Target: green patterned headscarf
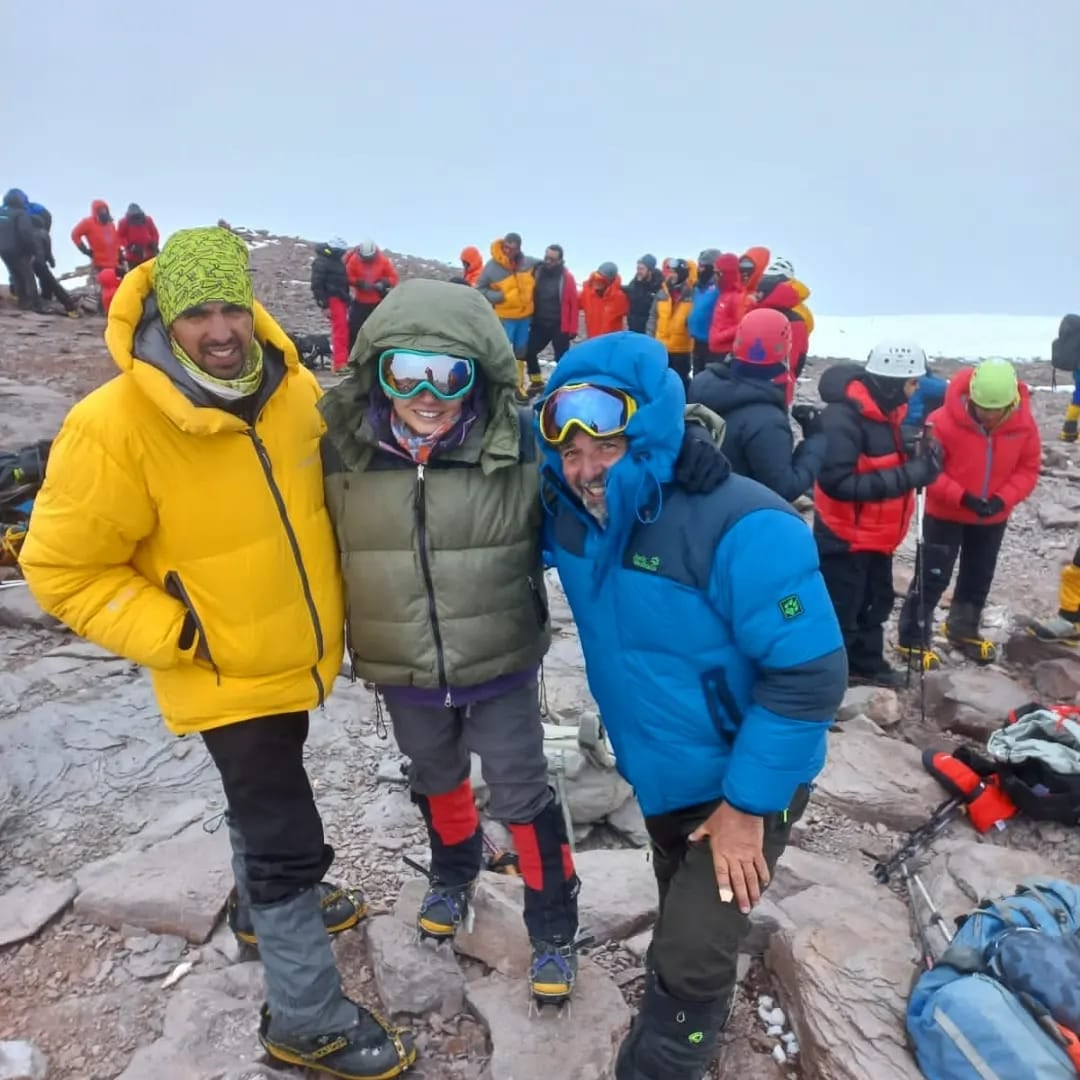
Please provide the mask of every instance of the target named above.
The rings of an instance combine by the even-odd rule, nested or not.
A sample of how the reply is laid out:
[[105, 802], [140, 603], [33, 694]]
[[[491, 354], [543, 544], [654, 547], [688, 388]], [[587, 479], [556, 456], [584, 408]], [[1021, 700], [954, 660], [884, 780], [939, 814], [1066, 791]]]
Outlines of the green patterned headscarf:
[[[167, 240], [155, 262], [155, 290], [159, 311], [166, 328], [170, 328], [175, 320], [186, 311], [206, 303], [217, 302], [231, 304], [251, 310], [253, 306], [253, 291], [249, 272], [247, 247], [241, 239], [229, 230], [217, 226], [180, 230]], [[170, 342], [174, 354], [191, 376], [202, 385], [227, 397], [245, 396], [258, 390], [262, 376], [262, 350], [254, 339], [244, 368], [237, 378], [230, 380], [217, 379], [206, 372], [194, 362], [170, 335]]]

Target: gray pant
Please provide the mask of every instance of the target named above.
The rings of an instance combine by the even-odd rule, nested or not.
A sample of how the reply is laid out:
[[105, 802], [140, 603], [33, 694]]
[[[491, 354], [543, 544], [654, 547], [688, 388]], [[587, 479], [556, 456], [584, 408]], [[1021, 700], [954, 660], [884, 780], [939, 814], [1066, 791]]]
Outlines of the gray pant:
[[536, 678], [526, 684], [500, 696], [459, 709], [387, 702], [397, 746], [410, 760], [410, 783], [416, 794], [432, 796], [450, 793], [470, 776], [470, 751], [480, 756], [483, 777], [490, 790], [489, 814], [496, 820], [507, 823], [531, 823], [551, 799]]

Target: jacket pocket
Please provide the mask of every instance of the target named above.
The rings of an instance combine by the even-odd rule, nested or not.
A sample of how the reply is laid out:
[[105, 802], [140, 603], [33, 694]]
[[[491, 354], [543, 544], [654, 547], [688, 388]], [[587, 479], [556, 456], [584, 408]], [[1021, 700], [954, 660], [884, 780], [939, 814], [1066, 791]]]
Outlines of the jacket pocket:
[[[197, 635], [197, 640], [201, 642], [210, 666], [220, 678], [220, 674], [212, 653], [204, 624], [194, 606], [178, 572], [170, 571], [165, 574], [164, 584], [165, 591], [183, 604], [193, 625]], [[185, 632], [181, 630], [182, 640]], [[196, 662], [202, 658], [197, 656]]]
[[733, 740], [742, 722], [742, 716], [728, 682], [724, 668], [715, 668], [703, 673], [701, 677], [706, 703], [712, 723], [718, 734], [725, 743]]
[[547, 625], [549, 618], [549, 610], [544, 593], [531, 575], [527, 580], [528, 586], [535, 615], [539, 626], [543, 628]]

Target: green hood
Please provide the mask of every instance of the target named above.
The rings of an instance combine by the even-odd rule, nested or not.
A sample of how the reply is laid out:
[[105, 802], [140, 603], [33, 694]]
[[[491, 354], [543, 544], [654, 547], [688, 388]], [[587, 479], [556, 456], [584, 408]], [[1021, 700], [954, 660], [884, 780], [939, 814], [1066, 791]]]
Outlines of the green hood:
[[478, 462], [485, 473], [519, 460], [520, 429], [515, 398], [518, 376], [514, 355], [502, 325], [485, 298], [472, 289], [441, 281], [413, 278], [394, 288], [372, 313], [359, 332], [350, 355], [348, 377], [324, 395], [319, 406], [328, 427], [328, 434], [348, 470], [364, 469], [379, 439], [369, 418], [371, 392], [377, 381], [377, 360], [383, 351], [397, 347], [445, 353], [475, 360], [485, 377], [488, 415], [486, 425], [472, 430], [463, 445], [446, 456]]

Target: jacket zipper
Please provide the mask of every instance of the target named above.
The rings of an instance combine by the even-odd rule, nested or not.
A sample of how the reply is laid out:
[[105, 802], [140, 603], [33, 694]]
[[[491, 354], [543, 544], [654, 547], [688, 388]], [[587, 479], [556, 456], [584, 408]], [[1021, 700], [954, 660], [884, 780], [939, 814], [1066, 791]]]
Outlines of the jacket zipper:
[[253, 427], [249, 427], [246, 432], [251, 439], [265, 478], [275, 502], [296, 565], [315, 634], [317, 649], [317, 662], [310, 670], [318, 692], [318, 703], [321, 708], [325, 701], [325, 689], [318, 671], [318, 662], [324, 657], [324, 640], [321, 624], [296, 536], [289, 518], [283, 497], [273, 476], [271, 461], [262, 441]]
[[989, 498], [990, 494], [989, 490], [992, 473], [993, 463], [993, 446], [991, 434], [986, 433], [986, 449], [984, 477], [981, 497], [985, 500]]
[[414, 503], [417, 523], [419, 556], [427, 594], [429, 618], [435, 643], [439, 684], [446, 693], [444, 704], [447, 709], [453, 707], [452, 695], [447, 681], [441, 632], [436, 607], [433, 581], [431, 573], [428, 553], [426, 531], [425, 465], [418, 462], [416, 490]]
[[222, 682], [220, 672], [213, 658], [205, 628], [203, 623], [194, 606], [178, 572], [170, 570], [165, 576], [164, 583], [167, 592], [177, 596], [188, 612], [194, 622], [199, 638], [203, 644], [210, 664], [216, 676], [218, 685]]

